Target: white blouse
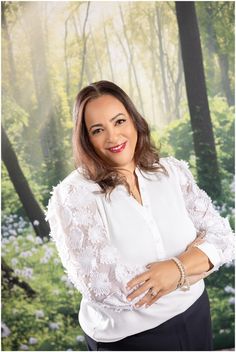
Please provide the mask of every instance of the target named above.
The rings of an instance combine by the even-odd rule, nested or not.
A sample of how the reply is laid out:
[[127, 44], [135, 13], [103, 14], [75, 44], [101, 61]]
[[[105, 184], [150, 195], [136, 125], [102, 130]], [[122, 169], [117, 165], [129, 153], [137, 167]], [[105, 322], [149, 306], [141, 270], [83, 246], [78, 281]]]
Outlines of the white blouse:
[[165, 166], [169, 174], [144, 172], [137, 167], [135, 171], [137, 176], [143, 205], [137, 202], [127, 191], [123, 185], [119, 185], [112, 191], [110, 199], [101, 194], [99, 184], [84, 178], [80, 168], [72, 172], [54, 188], [45, 214], [51, 229], [51, 236], [56, 245], [61, 261], [70, 280], [82, 295], [79, 314], [79, 322], [84, 332], [96, 341], [107, 342], [117, 341], [126, 337], [155, 327], [189, 308], [200, 296], [204, 289], [204, 279], [200, 280], [191, 286], [189, 291], [176, 290], [162, 297], [149, 307], [137, 308], [133, 306], [146, 292], [130, 302], [126, 298], [130, 292], [125, 288], [128, 281], [147, 270], [145, 266], [151, 262], [165, 260], [182, 253], [195, 238], [198, 231], [205, 231], [204, 243], [197, 245], [209, 258], [214, 266], [212, 271], [218, 270], [221, 265], [234, 259], [234, 238], [228, 220], [220, 216], [214, 208], [211, 200], [207, 194], [198, 187], [186, 163], [172, 157], [160, 158], [160, 163]]

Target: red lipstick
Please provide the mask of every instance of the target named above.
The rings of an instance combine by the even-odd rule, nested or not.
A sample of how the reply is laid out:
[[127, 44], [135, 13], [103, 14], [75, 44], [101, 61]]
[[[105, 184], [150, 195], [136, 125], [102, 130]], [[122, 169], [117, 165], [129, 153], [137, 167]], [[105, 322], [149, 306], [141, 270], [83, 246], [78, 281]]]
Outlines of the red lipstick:
[[114, 153], [118, 153], [123, 151], [125, 149], [127, 142], [127, 141], [124, 143], [107, 149], [110, 151]]

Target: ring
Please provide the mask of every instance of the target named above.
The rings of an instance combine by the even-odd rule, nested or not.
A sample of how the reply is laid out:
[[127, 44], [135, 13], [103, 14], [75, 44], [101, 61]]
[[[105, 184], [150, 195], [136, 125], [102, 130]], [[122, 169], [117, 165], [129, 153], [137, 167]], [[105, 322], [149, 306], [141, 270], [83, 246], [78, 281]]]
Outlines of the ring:
[[156, 290], [150, 289], [151, 296], [155, 296], [159, 293], [155, 291]]

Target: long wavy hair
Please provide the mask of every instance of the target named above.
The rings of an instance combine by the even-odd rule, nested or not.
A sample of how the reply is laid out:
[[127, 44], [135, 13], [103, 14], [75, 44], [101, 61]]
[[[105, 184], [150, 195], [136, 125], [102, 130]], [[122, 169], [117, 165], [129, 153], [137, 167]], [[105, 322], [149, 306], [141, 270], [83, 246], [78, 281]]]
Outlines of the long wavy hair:
[[100, 185], [102, 193], [110, 194], [117, 185], [123, 184], [130, 193], [130, 188], [124, 176], [119, 173], [117, 169], [108, 164], [96, 153], [90, 140], [88, 132], [85, 123], [85, 109], [88, 102], [104, 95], [111, 95], [117, 99], [122, 103], [132, 119], [138, 135], [134, 156], [135, 163], [141, 170], [151, 172], [160, 172], [168, 174], [165, 168], [159, 162], [159, 151], [152, 142], [150, 136], [150, 131], [146, 120], [142, 117], [129, 97], [119, 86], [109, 81], [102, 80], [90, 84], [82, 89], [78, 94], [75, 101], [73, 114], [74, 118], [74, 126], [72, 139], [74, 160], [76, 168], [80, 167], [83, 173], [86, 178], [95, 182]]

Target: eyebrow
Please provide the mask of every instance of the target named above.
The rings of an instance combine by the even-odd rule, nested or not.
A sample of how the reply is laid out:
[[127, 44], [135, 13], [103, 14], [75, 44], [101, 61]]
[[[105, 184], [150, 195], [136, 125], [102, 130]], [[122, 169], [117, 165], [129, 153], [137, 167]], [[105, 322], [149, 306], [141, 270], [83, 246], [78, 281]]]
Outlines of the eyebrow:
[[[119, 113], [113, 117], [109, 120], [111, 122], [116, 118], [121, 115], [126, 116], [122, 113]], [[94, 127], [102, 126], [103, 125], [99, 123], [97, 124], [91, 125], [89, 129], [89, 131]]]

